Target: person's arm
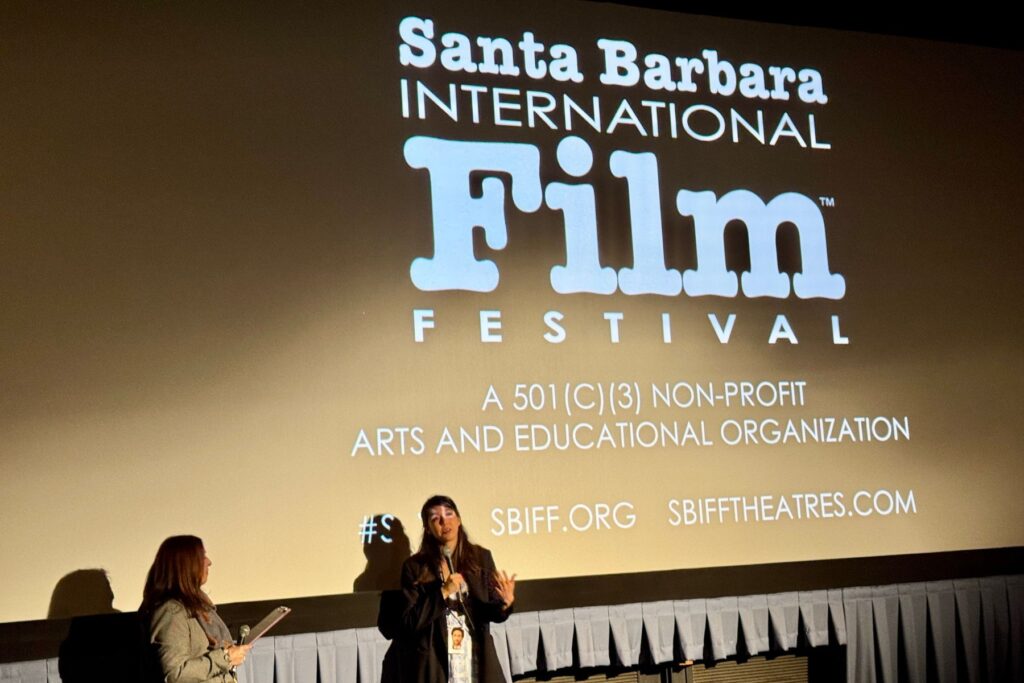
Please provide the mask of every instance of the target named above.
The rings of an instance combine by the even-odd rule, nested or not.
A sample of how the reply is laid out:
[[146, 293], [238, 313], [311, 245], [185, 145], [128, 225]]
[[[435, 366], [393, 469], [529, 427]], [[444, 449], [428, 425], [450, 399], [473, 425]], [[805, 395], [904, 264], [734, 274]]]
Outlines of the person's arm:
[[492, 555], [488, 549], [482, 549], [481, 564], [481, 574], [487, 588], [487, 600], [482, 606], [482, 612], [486, 620], [496, 623], [504, 622], [512, 612], [514, 608], [514, 598], [515, 576], [508, 577], [505, 573], [499, 573], [496, 569]]
[[409, 633], [417, 633], [428, 629], [433, 623], [444, 615], [445, 603], [442, 591], [443, 584], [440, 579], [424, 582], [420, 582], [421, 565], [417, 562], [407, 560], [402, 569], [401, 583], [404, 602], [401, 619], [402, 629]]
[[198, 655], [194, 655], [191, 650], [188, 622], [189, 617], [183, 605], [175, 600], [169, 600], [158, 607], [152, 617], [150, 624], [150, 641], [156, 648], [164, 680], [168, 683], [201, 683], [228, 672], [232, 666], [231, 654], [227, 648], [218, 648], [206, 651]]
[[388, 640], [393, 640], [401, 631], [402, 627], [403, 611], [405, 607], [405, 599], [404, 592], [399, 589], [381, 591], [377, 622], [378, 630]]

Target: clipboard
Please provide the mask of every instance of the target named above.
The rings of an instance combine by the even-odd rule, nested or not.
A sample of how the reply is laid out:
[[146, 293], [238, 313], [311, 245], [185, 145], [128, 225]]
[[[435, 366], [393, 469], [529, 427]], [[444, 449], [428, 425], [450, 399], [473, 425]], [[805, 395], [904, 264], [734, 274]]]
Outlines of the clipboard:
[[245, 645], [253, 643], [268, 632], [280, 621], [292, 611], [288, 606], [279, 606], [270, 612], [259, 622], [240, 638], [239, 645]]

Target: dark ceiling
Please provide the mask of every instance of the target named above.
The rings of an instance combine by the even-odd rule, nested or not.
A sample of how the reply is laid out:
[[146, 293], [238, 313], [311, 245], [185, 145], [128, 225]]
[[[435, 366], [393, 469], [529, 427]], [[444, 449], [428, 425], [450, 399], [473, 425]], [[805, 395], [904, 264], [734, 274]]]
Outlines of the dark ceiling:
[[942, 11], [935, 9], [927, 13], [912, 14], [906, 11], [894, 11], [880, 7], [868, 8], [851, 4], [844, 7], [824, 4], [816, 8], [805, 8], [741, 6], [728, 3], [643, 0], [614, 0], [614, 4], [618, 4], [740, 19], [816, 27], [822, 27], [963, 43], [1021, 50], [1022, 44], [1018, 22], [1007, 16], [1005, 11], [997, 11], [983, 5], [973, 6], [971, 14], [964, 13], [962, 5], [952, 5], [950, 9]]

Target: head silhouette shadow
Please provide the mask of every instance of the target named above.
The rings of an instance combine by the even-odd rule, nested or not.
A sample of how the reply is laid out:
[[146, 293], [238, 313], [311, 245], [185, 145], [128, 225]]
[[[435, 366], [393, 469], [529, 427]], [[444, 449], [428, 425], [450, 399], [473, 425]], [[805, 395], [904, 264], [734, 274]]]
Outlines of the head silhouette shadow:
[[363, 541], [363, 553], [367, 561], [364, 571], [352, 582], [354, 592], [369, 591], [382, 591], [396, 589], [400, 586], [400, 574], [403, 563], [411, 555], [411, 545], [403, 524], [399, 518], [389, 514], [378, 514], [364, 520], [360, 535]]
[[58, 581], [52, 593], [47, 616], [48, 619], [58, 619], [100, 614], [110, 614], [118, 612], [113, 606], [114, 595], [106, 571], [100, 568], [76, 570], [67, 574]]
[[142, 644], [136, 613], [121, 613], [113, 607], [114, 596], [106, 571], [101, 568], [75, 570], [60, 579], [53, 590], [48, 612], [48, 619], [68, 620], [67, 636], [59, 647], [58, 668], [63, 683], [91, 683], [98, 680], [120, 683], [139, 680]]

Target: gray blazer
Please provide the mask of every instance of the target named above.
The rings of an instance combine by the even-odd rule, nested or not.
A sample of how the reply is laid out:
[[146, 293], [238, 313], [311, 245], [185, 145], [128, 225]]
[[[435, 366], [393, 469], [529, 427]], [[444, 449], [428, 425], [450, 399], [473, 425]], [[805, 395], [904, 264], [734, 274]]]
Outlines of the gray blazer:
[[202, 626], [196, 618], [189, 616], [183, 605], [175, 600], [167, 600], [155, 610], [150, 621], [149, 641], [155, 652], [165, 683], [231, 683], [235, 682], [226, 650], [222, 647], [213, 647]]

